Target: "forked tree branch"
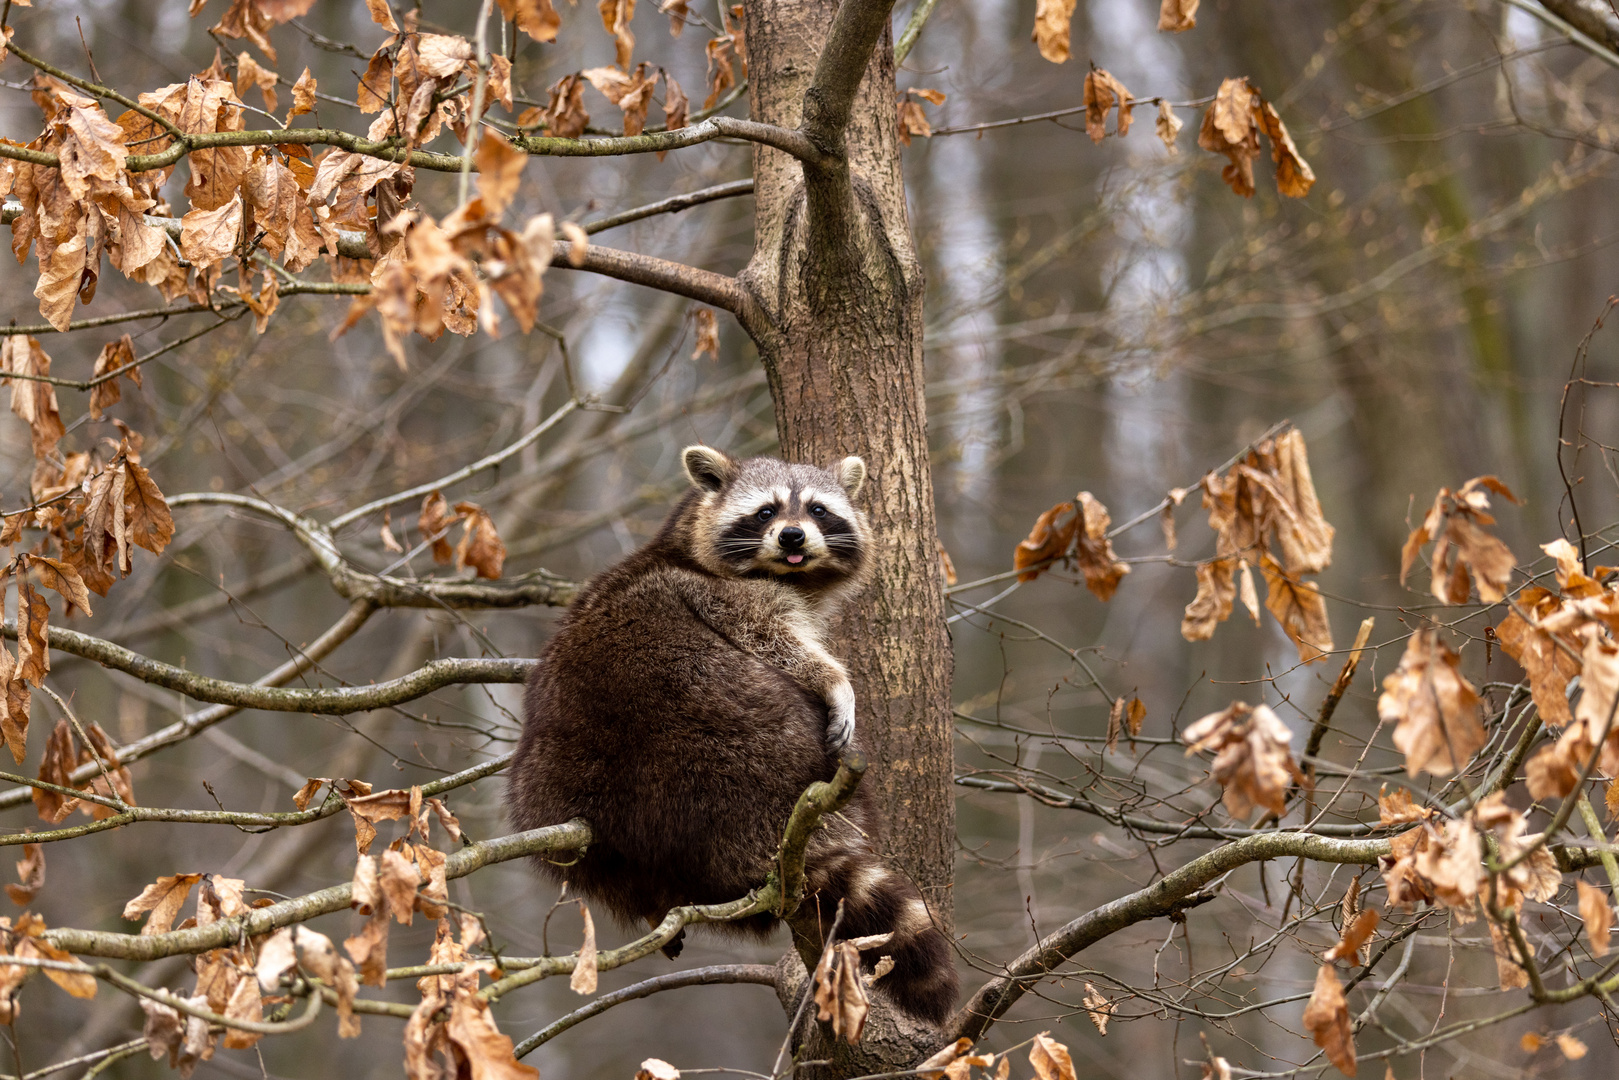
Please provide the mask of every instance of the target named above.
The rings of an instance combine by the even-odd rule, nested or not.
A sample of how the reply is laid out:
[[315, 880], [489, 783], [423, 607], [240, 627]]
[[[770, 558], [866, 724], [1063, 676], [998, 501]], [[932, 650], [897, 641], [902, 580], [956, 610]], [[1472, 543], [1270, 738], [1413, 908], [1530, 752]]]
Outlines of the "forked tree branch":
[[[854, 100], [877, 43], [889, 20], [894, 0], [842, 0], [817, 63], [813, 83], [804, 98], [802, 132], [810, 142], [837, 167], [847, 172], [844, 136], [851, 118]], [[806, 160], [806, 165], [817, 164]]]

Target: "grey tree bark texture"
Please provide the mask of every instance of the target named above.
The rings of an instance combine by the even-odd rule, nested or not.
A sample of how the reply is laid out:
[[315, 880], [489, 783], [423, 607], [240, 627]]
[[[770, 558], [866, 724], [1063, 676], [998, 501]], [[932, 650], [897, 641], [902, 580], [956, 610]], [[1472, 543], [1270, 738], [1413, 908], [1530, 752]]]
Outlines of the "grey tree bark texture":
[[853, 452], [866, 459], [872, 475], [863, 498], [879, 544], [873, 583], [844, 614], [833, 638], [856, 686], [858, 730], [874, 764], [864, 783], [878, 785], [887, 817], [886, 851], [920, 886], [949, 929], [954, 835], [950, 698], [952, 663], [941, 587], [923, 391], [922, 276], [909, 229], [896, 126], [893, 49], [887, 0], [774, 0], [744, 0], [752, 119], [805, 132], [824, 158], [807, 166], [777, 148], [754, 147], [756, 237], [753, 257], [739, 278], [750, 296], [742, 320], [757, 344], [770, 382], [782, 452], [790, 459], [826, 464]]

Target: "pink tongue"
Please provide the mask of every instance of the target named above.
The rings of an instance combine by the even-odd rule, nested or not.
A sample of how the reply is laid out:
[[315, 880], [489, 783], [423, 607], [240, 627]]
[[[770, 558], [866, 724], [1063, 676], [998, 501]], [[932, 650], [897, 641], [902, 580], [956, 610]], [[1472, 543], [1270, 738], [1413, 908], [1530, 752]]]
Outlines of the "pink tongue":
[[803, 554], [790, 554], [786, 556], [786, 558], [789, 564], [796, 565], [803, 562], [805, 557]]

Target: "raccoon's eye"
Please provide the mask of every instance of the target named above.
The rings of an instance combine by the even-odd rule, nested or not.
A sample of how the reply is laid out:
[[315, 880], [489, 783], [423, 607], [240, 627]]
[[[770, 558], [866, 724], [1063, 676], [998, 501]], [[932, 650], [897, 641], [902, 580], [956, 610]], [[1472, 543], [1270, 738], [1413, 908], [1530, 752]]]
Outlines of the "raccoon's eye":
[[823, 505], [816, 504], [811, 507], [811, 514], [816, 518], [824, 518], [828, 512]]
[[756, 515], [757, 520], [764, 522], [769, 520], [776, 514], [772, 508], [766, 507], [760, 509]]

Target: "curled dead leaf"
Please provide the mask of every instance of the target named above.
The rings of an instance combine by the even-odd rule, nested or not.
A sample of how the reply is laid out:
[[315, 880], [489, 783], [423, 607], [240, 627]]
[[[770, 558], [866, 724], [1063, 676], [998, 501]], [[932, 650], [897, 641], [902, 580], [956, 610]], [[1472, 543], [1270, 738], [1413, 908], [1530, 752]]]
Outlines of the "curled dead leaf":
[[1479, 697], [1460, 671], [1460, 657], [1439, 641], [1436, 629], [1425, 628], [1412, 635], [1396, 671], [1385, 679], [1378, 705], [1379, 718], [1397, 724], [1393, 742], [1405, 755], [1408, 774], [1414, 776], [1425, 771], [1436, 776], [1450, 776], [1484, 745], [1486, 737], [1478, 717]]
[[1183, 731], [1181, 738], [1188, 745], [1187, 754], [1210, 750], [1217, 752], [1210, 771], [1214, 779], [1222, 785], [1224, 806], [1235, 819], [1247, 821], [1257, 806], [1279, 816], [1285, 811], [1286, 799], [1291, 786], [1304, 778], [1290, 754], [1291, 731], [1266, 705], [1253, 706], [1237, 701], [1226, 709], [1203, 717]]
[[1321, 1047], [1330, 1062], [1346, 1076], [1355, 1076], [1357, 1066], [1351, 1020], [1342, 986], [1330, 964], [1324, 964], [1319, 968], [1314, 988], [1303, 1015], [1303, 1023], [1317, 1046]]

